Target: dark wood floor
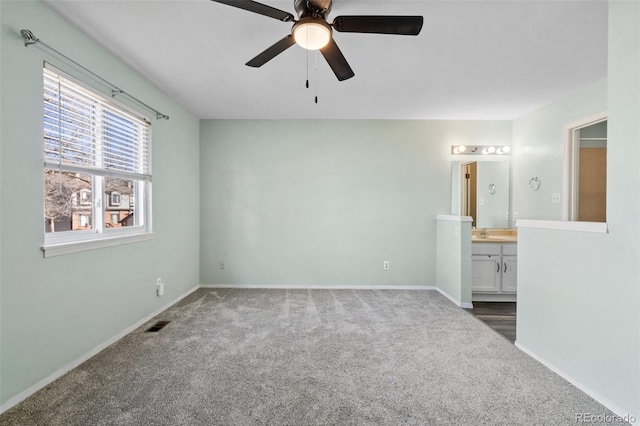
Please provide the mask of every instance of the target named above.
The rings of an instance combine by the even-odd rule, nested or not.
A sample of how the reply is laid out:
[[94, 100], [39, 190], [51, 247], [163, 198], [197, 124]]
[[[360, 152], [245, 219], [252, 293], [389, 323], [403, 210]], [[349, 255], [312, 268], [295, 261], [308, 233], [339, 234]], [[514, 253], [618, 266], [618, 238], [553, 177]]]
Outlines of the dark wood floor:
[[516, 302], [473, 302], [473, 309], [465, 309], [470, 313], [480, 320], [487, 324], [491, 328], [503, 336], [513, 344], [516, 338]]

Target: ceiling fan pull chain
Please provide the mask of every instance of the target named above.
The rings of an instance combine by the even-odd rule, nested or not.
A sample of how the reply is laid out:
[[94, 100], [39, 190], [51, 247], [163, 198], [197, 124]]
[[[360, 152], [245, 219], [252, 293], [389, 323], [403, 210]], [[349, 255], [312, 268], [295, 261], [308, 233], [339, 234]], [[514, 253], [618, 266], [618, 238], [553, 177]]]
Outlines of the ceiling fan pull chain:
[[315, 102], [317, 105], [318, 101], [318, 65], [317, 67], [318, 61], [318, 50], [316, 50], [315, 53], [315, 77], [316, 81], [315, 88], [316, 93], [315, 96]]
[[308, 90], [309, 86], [309, 50], [306, 50], [306, 87]]

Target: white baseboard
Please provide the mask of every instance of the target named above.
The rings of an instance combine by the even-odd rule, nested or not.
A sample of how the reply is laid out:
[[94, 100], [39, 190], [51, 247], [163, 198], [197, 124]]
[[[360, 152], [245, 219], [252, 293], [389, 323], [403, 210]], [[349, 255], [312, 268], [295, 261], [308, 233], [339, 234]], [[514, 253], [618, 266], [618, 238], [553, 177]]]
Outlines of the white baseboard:
[[516, 340], [515, 346], [519, 349], [539, 362], [552, 371], [601, 404], [617, 415], [625, 419], [629, 424], [640, 424], [639, 419], [640, 413], [632, 414], [626, 411], [605, 397], [580, 383], [546, 360], [518, 342]]
[[98, 345], [80, 357], [65, 365], [47, 377], [39, 381], [8, 400], [0, 406], [0, 414], [8, 410], [65, 374], [124, 337], [139, 327], [198, 289], [200, 287], [196, 286], [182, 295], [164, 305], [146, 316], [116, 335]]
[[473, 305], [472, 303], [462, 302], [458, 300], [441, 289], [440, 288], [436, 288], [437, 291], [441, 294], [446, 297], [451, 301], [458, 306], [462, 308], [469, 309], [473, 309]]
[[269, 284], [200, 284], [200, 288], [204, 288], [255, 289], [323, 289], [346, 290], [436, 290], [436, 286], [431, 286], [381, 285], [327, 285], [305, 284], [295, 284], [287, 285], [277, 284], [273, 285]]
[[444, 296], [452, 302], [457, 306], [461, 307], [461, 301], [455, 298], [440, 288], [438, 287], [436, 287], [436, 289], [440, 294]]

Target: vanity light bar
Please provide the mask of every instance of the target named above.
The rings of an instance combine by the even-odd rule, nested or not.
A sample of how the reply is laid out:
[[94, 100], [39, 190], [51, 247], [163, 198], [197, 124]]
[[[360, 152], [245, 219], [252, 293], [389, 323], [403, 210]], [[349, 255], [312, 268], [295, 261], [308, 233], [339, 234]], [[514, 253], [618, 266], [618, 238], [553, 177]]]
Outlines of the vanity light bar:
[[452, 145], [451, 150], [451, 155], [510, 155], [511, 148], [507, 145], [494, 145], [478, 146]]

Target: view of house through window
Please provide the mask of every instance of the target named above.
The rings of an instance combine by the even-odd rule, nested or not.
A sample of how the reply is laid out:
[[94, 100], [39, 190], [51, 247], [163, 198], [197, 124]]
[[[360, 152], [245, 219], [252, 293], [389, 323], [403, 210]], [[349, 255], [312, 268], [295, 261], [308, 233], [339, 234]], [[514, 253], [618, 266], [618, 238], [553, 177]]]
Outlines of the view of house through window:
[[92, 176], [87, 174], [74, 173], [57, 171], [52, 169], [44, 169], [44, 200], [45, 232], [58, 232], [91, 228], [90, 221], [86, 219], [91, 217], [92, 213], [91, 193], [92, 187]]
[[[52, 169], [45, 169], [44, 174], [45, 198], [45, 232], [50, 233], [56, 232], [92, 229], [93, 205], [91, 195], [94, 180], [91, 175], [61, 171]], [[109, 200], [104, 210], [104, 223], [106, 228], [115, 228], [135, 225], [135, 206], [134, 201], [135, 181], [117, 178], [104, 178], [104, 185], [105, 190], [103, 200]]]
[[128, 229], [133, 233], [150, 233], [150, 124], [109, 99], [104, 98], [47, 66], [44, 70], [44, 198], [44, 217], [45, 245], [95, 239]]

